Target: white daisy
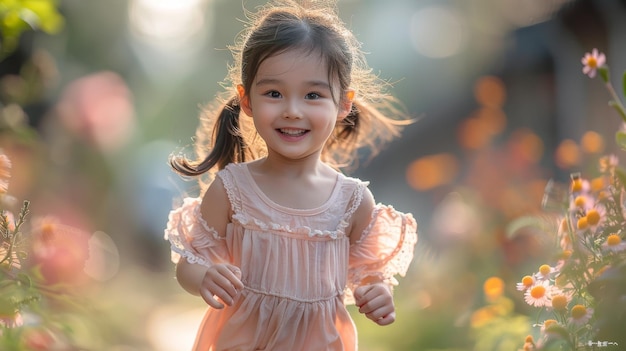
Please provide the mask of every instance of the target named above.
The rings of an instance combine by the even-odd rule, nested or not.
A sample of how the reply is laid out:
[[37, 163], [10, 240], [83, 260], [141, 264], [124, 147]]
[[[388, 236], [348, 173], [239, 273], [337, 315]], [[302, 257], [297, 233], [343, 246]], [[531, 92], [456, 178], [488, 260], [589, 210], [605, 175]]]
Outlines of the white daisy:
[[570, 313], [570, 318], [568, 318], [568, 322], [573, 325], [577, 326], [581, 326], [585, 324], [590, 320], [593, 315], [594, 310], [592, 308], [588, 308], [583, 305], [578, 304], [573, 306]]
[[524, 295], [525, 302], [532, 306], [537, 307], [551, 307], [551, 302], [552, 296], [561, 292], [560, 290], [553, 285], [551, 285], [549, 280], [542, 280], [535, 282], [537, 283], [528, 289], [527, 289]]
[[622, 241], [621, 237], [616, 234], [612, 234], [607, 237], [606, 241], [602, 244], [602, 249], [606, 251], [616, 252], [620, 252], [621, 251], [626, 250], [626, 242]]

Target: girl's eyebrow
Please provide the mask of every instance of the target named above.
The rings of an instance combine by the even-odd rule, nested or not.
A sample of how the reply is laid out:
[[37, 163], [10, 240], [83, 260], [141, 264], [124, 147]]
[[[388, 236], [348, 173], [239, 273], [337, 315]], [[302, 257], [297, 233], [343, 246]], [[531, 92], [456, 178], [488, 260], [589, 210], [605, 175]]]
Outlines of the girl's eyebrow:
[[[306, 84], [309, 87], [320, 87], [324, 89], [329, 89], [330, 91], [330, 84], [325, 81], [317, 80], [307, 81]], [[282, 82], [282, 81], [278, 79], [268, 78], [265, 78], [258, 80], [255, 85], [258, 86], [274, 84], [278, 84]]]

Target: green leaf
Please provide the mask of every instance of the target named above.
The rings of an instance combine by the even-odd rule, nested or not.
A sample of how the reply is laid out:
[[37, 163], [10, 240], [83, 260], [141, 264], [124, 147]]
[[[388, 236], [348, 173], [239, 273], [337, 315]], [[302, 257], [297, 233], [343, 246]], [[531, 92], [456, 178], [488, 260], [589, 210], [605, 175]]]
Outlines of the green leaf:
[[617, 145], [623, 149], [624, 150], [626, 150], [626, 132], [619, 130], [621, 131], [617, 131], [616, 134], [615, 138]]
[[32, 286], [32, 281], [29, 275], [23, 273], [19, 273], [17, 279], [18, 277], [19, 282], [20, 282], [30, 289]]
[[60, 31], [64, 24], [64, 20], [56, 8], [57, 5], [50, 1], [32, 0], [30, 1], [24, 1], [23, 5], [24, 7], [23, 12], [32, 14], [30, 16], [35, 18], [36, 26], [33, 26], [33, 29], [40, 29], [45, 32], [50, 34], [54, 34]]
[[3, 0], [0, 4], [0, 61], [11, 53], [16, 49], [19, 39], [23, 32], [31, 30], [40, 30], [50, 34], [56, 34], [64, 27], [64, 18], [57, 9], [58, 5], [56, 0], [31, 0], [9, 1]]
[[604, 65], [604, 66], [598, 68], [598, 71], [599, 75], [605, 83], [608, 83], [609, 81], [609, 70], [608, 66]]

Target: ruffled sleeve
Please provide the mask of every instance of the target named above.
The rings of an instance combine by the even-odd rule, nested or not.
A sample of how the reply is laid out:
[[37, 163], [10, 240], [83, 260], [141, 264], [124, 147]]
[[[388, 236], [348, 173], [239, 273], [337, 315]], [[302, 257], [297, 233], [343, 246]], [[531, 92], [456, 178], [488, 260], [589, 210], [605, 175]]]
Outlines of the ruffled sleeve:
[[186, 258], [189, 263], [203, 265], [208, 267], [215, 263], [225, 262], [229, 256], [224, 237], [221, 237], [216, 230], [208, 225], [201, 216], [200, 209], [201, 198], [185, 198], [181, 206], [172, 210], [169, 215], [164, 237], [171, 245], [171, 261], [177, 264], [181, 257]]
[[393, 207], [379, 204], [373, 210], [370, 223], [358, 241], [351, 245], [350, 249], [347, 282], [347, 287], [344, 297], [345, 304], [354, 304], [353, 292], [366, 278], [375, 278], [386, 283], [391, 287], [398, 285], [395, 275], [404, 276], [413, 258], [414, 248], [417, 242], [417, 224], [412, 215], [396, 211]]

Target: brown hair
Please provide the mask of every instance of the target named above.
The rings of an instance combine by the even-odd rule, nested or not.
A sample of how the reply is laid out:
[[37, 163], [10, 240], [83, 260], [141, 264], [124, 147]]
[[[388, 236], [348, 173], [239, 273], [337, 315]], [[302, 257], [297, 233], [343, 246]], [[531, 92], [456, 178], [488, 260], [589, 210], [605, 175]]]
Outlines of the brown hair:
[[[339, 83], [339, 97], [345, 96], [349, 88], [356, 91], [352, 109], [348, 116], [339, 122], [324, 148], [321, 159], [339, 169], [354, 166], [358, 158], [357, 151], [367, 147], [372, 158], [383, 144], [398, 136], [403, 126], [411, 122], [395, 98], [386, 92], [388, 84], [372, 73], [360, 48], [360, 44], [339, 18], [334, 4], [330, 1], [311, 1], [299, 3], [291, 0], [277, 0], [259, 8], [256, 13], [245, 13], [251, 22], [238, 38], [234, 46], [230, 47], [235, 61], [230, 67], [225, 86], [226, 90], [202, 113], [196, 135], [196, 151], [198, 159], [192, 162], [182, 155], [171, 155], [170, 160], [171, 167], [180, 174], [187, 176], [210, 175], [232, 162], [243, 162], [262, 157], [266, 152], [264, 143], [257, 135], [249, 119], [239, 119], [241, 113], [236, 86], [241, 83], [248, 92], [261, 63], [267, 58], [291, 49], [299, 49], [320, 54], [327, 64], [329, 81]], [[332, 96], [336, 103], [340, 103], [337, 96]]]

